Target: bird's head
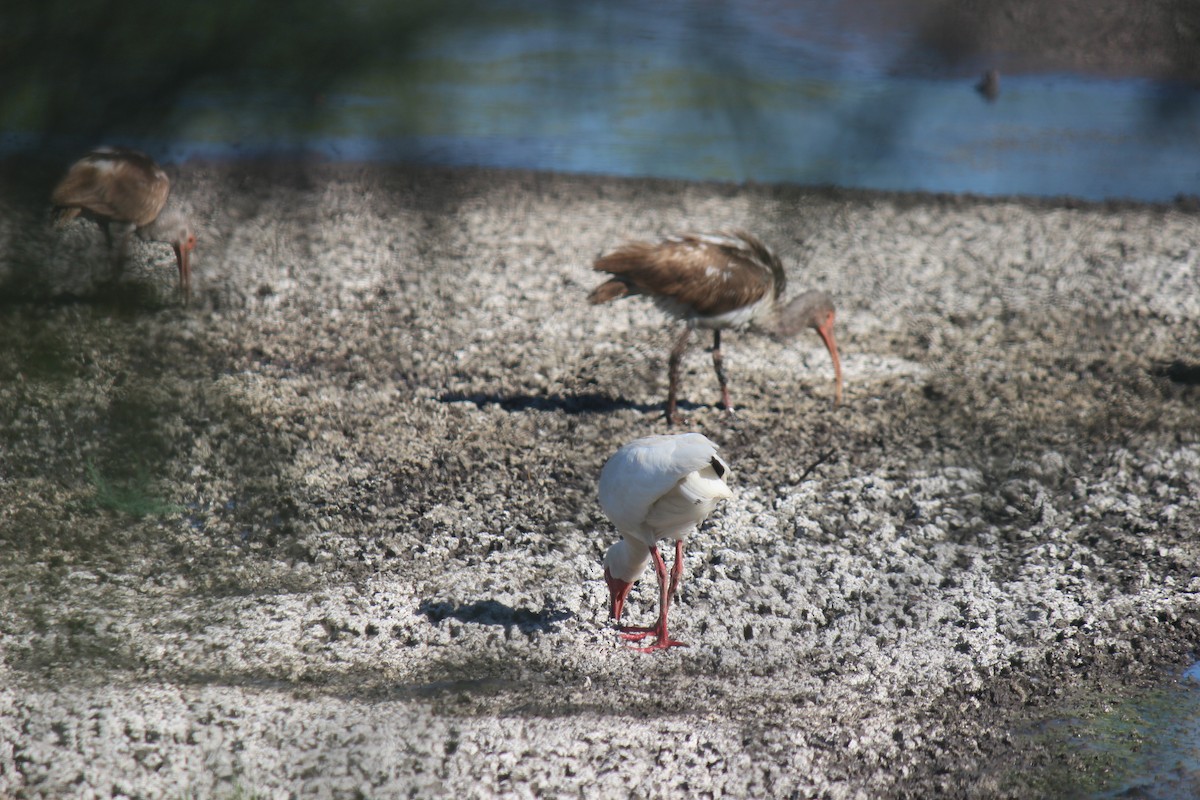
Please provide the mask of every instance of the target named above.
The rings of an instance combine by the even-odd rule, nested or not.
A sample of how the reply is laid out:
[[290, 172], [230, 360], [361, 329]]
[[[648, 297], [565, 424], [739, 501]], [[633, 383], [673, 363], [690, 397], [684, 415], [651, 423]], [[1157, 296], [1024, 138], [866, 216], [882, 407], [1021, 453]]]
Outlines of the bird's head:
[[196, 237], [186, 216], [177, 210], [170, 210], [160, 215], [146, 230], [146, 237], [171, 244], [176, 257], [179, 274], [181, 290], [185, 297], [190, 296], [190, 255], [196, 246]]
[[643, 545], [631, 544], [627, 539], [621, 539], [609, 548], [604, 559], [604, 577], [610, 593], [609, 618], [620, 621], [625, 600], [633, 584], [640, 576], [647, 566], [650, 557], [649, 548]]
[[620, 621], [623, 611], [624, 602], [633, 584], [613, 576], [608, 565], [604, 571], [604, 577], [610, 593], [609, 612], [609, 618]]
[[834, 335], [835, 309], [832, 299], [827, 293], [816, 291], [809, 291], [795, 297], [780, 309], [774, 325], [774, 333], [780, 339], [791, 340], [804, 330], [810, 328], [816, 331], [823, 341], [832, 358], [835, 374], [835, 403], [840, 404], [842, 396], [842, 375], [840, 359]]

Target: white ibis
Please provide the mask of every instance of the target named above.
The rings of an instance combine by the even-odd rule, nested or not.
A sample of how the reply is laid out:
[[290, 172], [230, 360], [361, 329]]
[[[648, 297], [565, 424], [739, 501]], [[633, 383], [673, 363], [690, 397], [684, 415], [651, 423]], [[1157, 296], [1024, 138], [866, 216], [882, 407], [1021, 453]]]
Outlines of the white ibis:
[[[624, 604], [631, 587], [653, 559], [660, 591], [659, 618], [653, 627], [620, 626], [624, 640], [640, 641], [653, 634], [656, 641], [638, 650], [645, 652], [686, 645], [668, 636], [667, 623], [670, 599], [675, 595], [683, 569], [683, 542], [714, 510], [718, 502], [733, 495], [724, 479], [730, 469], [717, 454], [717, 446], [701, 433], [644, 437], [624, 445], [603, 465], [599, 482], [599, 503], [622, 537], [606, 551], [603, 573], [610, 592], [610, 617], [620, 625]], [[668, 585], [667, 570], [656, 543], [663, 539], [675, 540], [675, 557]]]
[[662, 311], [687, 323], [671, 350], [669, 362], [669, 386], [666, 413], [671, 424], [679, 423], [676, 408], [680, 364], [695, 327], [713, 330], [712, 360], [722, 392], [722, 404], [727, 411], [733, 411], [720, 347], [722, 329], [743, 327], [752, 323], [777, 338], [789, 341], [806, 328], [813, 328], [820, 335], [832, 358], [835, 375], [835, 404], [841, 401], [842, 381], [840, 360], [833, 332], [835, 312], [831, 298], [823, 292], [809, 291], [783, 304], [786, 280], [779, 258], [758, 239], [743, 231], [730, 234], [689, 234], [670, 237], [658, 243], [631, 242], [596, 260], [593, 269], [613, 276], [593, 290], [588, 297], [590, 304], [600, 304], [631, 295], [648, 295]]
[[170, 181], [165, 172], [148, 156], [130, 149], [102, 147], [92, 151], [73, 164], [51, 194], [58, 225], [64, 224], [82, 213], [108, 225], [105, 229], [111, 247], [114, 227], [118, 230], [114, 256], [114, 279], [119, 276], [129, 235], [135, 230], [142, 239], [169, 243], [175, 251], [181, 289], [185, 297], [190, 294], [190, 255], [197, 241], [185, 217], [177, 209], [163, 212], [170, 190]]

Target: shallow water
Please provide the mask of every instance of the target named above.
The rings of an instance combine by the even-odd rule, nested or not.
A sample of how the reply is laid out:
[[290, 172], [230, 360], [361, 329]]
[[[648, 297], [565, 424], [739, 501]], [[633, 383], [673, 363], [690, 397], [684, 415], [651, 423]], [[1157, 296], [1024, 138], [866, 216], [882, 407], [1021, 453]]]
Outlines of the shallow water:
[[1057, 720], [1046, 727], [1042, 732], [1055, 747], [1066, 747], [1088, 767], [1078, 773], [1050, 779], [1064, 794], [1101, 800], [1121, 798], [1153, 798], [1157, 800], [1189, 800], [1200, 795], [1200, 666], [1200, 661], [1160, 687], [1081, 712], [1078, 716]]
[[[988, 63], [966, 56], [950, 66], [923, 52], [921, 25], [914, 19], [848, 19], [835, 3], [670, 3], [649, 13], [629, 1], [560, 8], [533, 0], [432, 25], [396, 54], [370, 59], [318, 87], [298, 86], [288, 75], [258, 72], [213, 84], [194, 80], [174, 101], [160, 137], [135, 128], [112, 133], [169, 161], [305, 154], [328, 158], [501, 167], [638, 176], [833, 185], [873, 189], [1072, 196], [1163, 201], [1195, 192], [1200, 176], [1200, 99], [1191, 87], [1139, 79], [1108, 80], [1065, 74], [1003, 74], [999, 98], [989, 103], [973, 87]], [[32, 141], [30, 133], [9, 125], [0, 150], [17, 151]]]

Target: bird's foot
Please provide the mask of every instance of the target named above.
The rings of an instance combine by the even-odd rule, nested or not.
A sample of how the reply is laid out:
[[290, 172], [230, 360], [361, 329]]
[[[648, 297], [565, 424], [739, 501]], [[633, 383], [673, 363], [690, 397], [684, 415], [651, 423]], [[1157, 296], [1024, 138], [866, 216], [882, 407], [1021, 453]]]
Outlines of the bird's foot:
[[664, 650], [673, 647], [685, 647], [690, 646], [685, 643], [666, 637], [658, 639], [649, 646], [629, 648], [636, 651], [648, 653], [660, 650]]
[[619, 628], [621, 639], [628, 641], [640, 641], [652, 634], [658, 634], [659, 630], [657, 626], [620, 626]]
[[672, 647], [687, 647], [687, 644], [669, 637], [665, 627], [658, 625], [653, 626], [623, 626], [619, 629], [623, 640], [633, 642], [640, 642], [653, 635], [656, 640], [648, 646], [629, 648], [640, 652], [651, 652]]

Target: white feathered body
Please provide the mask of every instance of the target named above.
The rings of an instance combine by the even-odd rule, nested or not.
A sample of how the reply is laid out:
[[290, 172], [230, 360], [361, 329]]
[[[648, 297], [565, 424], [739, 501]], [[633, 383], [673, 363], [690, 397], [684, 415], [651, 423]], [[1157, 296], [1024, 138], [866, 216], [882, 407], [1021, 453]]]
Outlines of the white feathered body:
[[731, 497], [732, 493], [724, 479], [730, 469], [717, 454], [717, 446], [702, 434], [659, 435], [636, 440], [620, 448], [602, 468], [599, 485], [600, 506], [624, 538], [609, 549], [605, 562], [612, 575], [628, 581], [636, 580], [649, 561], [649, 549], [662, 539], [682, 540], [692, 533], [713, 511], [721, 500]]

